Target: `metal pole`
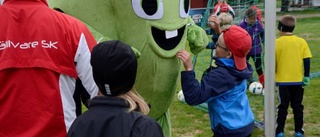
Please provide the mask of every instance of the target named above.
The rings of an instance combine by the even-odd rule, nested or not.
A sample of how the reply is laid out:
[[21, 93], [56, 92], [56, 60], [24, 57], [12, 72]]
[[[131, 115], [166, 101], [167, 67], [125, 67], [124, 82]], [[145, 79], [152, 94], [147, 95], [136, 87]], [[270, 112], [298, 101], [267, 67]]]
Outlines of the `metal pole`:
[[266, 0], [265, 3], [265, 15], [265, 68], [265, 94], [264, 104], [265, 110], [264, 108], [265, 117], [264, 115], [265, 125], [265, 137], [271, 137], [275, 136], [275, 104], [275, 50], [276, 28], [276, 0]]

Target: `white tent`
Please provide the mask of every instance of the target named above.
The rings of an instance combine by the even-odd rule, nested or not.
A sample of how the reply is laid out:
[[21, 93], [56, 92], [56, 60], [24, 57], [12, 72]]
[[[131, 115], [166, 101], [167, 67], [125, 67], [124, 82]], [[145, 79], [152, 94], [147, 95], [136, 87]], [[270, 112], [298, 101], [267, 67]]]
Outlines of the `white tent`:
[[320, 6], [320, 0], [312, 0], [312, 6]]

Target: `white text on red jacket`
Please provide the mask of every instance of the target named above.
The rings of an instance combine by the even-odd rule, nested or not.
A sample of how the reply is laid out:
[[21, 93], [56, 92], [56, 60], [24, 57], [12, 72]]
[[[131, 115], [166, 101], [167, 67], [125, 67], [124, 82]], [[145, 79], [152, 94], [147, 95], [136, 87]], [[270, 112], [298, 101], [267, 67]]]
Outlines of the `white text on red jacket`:
[[6, 40], [8, 41], [0, 41], [0, 50], [3, 50], [8, 48], [23, 49], [30, 49], [35, 48], [41, 46], [42, 48], [49, 49], [57, 49], [59, 48], [55, 45], [59, 43], [58, 42], [43, 40], [39, 41], [23, 42], [14, 42], [10, 40]]

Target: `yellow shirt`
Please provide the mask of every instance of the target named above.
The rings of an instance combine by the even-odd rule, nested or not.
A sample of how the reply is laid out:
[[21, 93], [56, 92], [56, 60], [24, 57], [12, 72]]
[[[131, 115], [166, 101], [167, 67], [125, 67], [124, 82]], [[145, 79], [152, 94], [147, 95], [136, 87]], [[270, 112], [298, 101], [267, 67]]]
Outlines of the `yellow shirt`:
[[303, 68], [303, 59], [312, 57], [309, 47], [306, 41], [302, 38], [292, 35], [290, 36], [281, 36], [280, 38], [276, 39], [276, 48], [275, 46], [276, 52], [276, 74], [275, 76], [277, 85], [278, 84], [301, 83], [304, 75], [302, 74], [304, 73]]

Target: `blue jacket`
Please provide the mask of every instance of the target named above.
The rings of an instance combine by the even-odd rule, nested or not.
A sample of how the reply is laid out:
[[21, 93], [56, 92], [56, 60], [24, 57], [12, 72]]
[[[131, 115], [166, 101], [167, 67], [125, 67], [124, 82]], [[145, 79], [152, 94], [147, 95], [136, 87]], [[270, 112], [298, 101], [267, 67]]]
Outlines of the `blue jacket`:
[[216, 59], [217, 67], [212, 69], [209, 73], [202, 78], [201, 83], [195, 78], [195, 71], [183, 71], [181, 74], [181, 79], [182, 89], [185, 97], [185, 101], [190, 105], [197, 105], [206, 102], [208, 103], [208, 107], [210, 119], [211, 128], [215, 135], [244, 137], [249, 135], [252, 133], [254, 126], [254, 116], [250, 106], [248, 98], [246, 94], [246, 89], [247, 87], [246, 80], [252, 76], [253, 70], [250, 64], [246, 63], [248, 67], [244, 70], [240, 71], [235, 68], [233, 59], [221, 58]]
[[252, 39], [252, 47], [248, 55], [252, 55], [261, 54], [262, 50], [261, 42], [262, 44], [264, 41], [264, 30], [262, 26], [257, 19], [254, 24], [250, 25], [249, 25], [245, 19], [243, 21], [239, 23], [239, 26], [244, 29], [248, 32]]

